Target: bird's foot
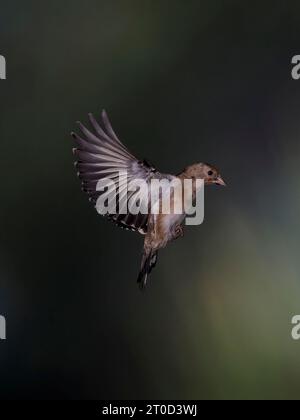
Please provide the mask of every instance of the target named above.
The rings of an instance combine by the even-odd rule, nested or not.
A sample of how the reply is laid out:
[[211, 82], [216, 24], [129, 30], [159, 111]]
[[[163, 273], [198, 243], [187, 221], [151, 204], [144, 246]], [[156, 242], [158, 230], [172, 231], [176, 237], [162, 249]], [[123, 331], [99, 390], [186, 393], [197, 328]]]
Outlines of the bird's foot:
[[175, 230], [174, 228], [173, 238], [171, 239], [175, 240], [179, 238], [179, 237], [183, 237], [184, 235], [184, 231], [182, 225], [176, 225]]

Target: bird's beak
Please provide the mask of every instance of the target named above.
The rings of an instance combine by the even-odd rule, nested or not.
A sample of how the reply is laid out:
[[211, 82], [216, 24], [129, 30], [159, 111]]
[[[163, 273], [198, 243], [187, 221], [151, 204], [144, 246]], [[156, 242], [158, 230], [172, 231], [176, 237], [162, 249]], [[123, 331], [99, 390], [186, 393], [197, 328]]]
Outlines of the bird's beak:
[[225, 187], [226, 185], [226, 184], [222, 178], [221, 176], [220, 176], [216, 179], [215, 184], [220, 185]]

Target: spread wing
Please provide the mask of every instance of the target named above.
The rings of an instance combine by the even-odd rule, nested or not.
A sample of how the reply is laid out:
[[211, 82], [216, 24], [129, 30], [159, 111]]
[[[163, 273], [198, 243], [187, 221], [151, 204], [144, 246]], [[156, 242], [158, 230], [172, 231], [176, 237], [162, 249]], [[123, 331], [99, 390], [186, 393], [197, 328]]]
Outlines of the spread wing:
[[122, 143], [118, 138], [113, 130], [105, 111], [102, 112], [102, 128], [91, 113], [89, 119], [94, 132], [91, 131], [79, 122], [79, 126], [82, 133], [80, 136], [75, 133], [70, 133], [77, 144], [77, 148], [73, 149], [74, 154], [78, 160], [75, 164], [78, 171], [78, 175], [82, 183], [82, 190], [87, 193], [91, 202], [96, 205], [98, 199], [104, 191], [99, 191], [99, 181], [107, 178], [114, 181], [114, 188], [107, 189], [105, 193], [107, 198], [114, 199], [117, 205], [117, 211], [115, 214], [107, 213], [106, 216], [119, 226], [128, 229], [145, 234], [147, 231], [148, 214], [124, 212], [124, 206], [127, 206], [128, 202], [145, 203], [148, 207], [150, 189], [141, 187], [128, 193], [125, 184], [137, 179], [145, 181], [145, 185], [149, 185], [151, 178], [161, 178], [162, 176], [154, 167], [145, 160], [141, 161], [135, 158]]

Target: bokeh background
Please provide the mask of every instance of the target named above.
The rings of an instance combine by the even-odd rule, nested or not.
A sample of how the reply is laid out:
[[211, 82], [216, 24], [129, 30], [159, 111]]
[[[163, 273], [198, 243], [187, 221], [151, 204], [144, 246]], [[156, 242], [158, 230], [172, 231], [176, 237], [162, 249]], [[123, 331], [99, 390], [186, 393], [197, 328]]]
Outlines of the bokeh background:
[[[7, 318], [7, 341], [0, 341], [0, 398], [126, 399], [297, 399], [300, 395], [300, 343], [291, 340], [291, 317], [300, 313], [300, 265], [299, 250], [300, 178], [299, 174], [300, 130], [300, 82], [291, 79], [291, 57], [300, 53], [300, 6], [298, 1], [146, 1], [5, 1], [1, 3], [0, 26], [0, 53], [7, 58], [7, 81], [0, 81], [1, 200], [0, 213], [0, 313]], [[133, 233], [120, 230], [98, 216], [82, 192], [73, 167], [72, 142], [69, 134], [78, 119], [86, 123], [88, 111], [99, 115], [105, 107], [119, 136], [137, 156], [147, 158], [163, 171], [176, 173], [191, 162], [208, 161], [219, 167], [229, 187], [206, 189], [205, 224], [187, 228], [185, 237], [162, 252], [146, 293], [141, 294], [135, 283], [139, 265], [143, 238]]]

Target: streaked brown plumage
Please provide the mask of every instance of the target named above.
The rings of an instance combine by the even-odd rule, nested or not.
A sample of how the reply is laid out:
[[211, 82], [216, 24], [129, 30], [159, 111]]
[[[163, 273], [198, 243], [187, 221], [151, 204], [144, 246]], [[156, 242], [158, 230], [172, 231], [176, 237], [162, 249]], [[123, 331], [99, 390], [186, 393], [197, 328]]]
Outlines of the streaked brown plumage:
[[[119, 171], [126, 171], [128, 182], [137, 179], [145, 180], [148, 186], [153, 179], [161, 180], [166, 179], [170, 181], [176, 179], [182, 182], [186, 179], [202, 179], [206, 185], [214, 184], [221, 185], [226, 185], [215, 167], [204, 163], [198, 163], [188, 166], [178, 175], [162, 174], [146, 160], [141, 161], [135, 158], [122, 143], [118, 138], [113, 130], [105, 111], [102, 111], [103, 128], [90, 113], [89, 118], [94, 133], [78, 122], [83, 137], [71, 132], [77, 146], [73, 151], [78, 160], [75, 164], [82, 183], [82, 190], [87, 193], [91, 202], [95, 205], [101, 193], [97, 188], [98, 181], [105, 178], [113, 179], [118, 187], [113, 193], [119, 207], [119, 211], [115, 214], [107, 214], [107, 217], [120, 227], [138, 232], [145, 235], [144, 249], [138, 281], [139, 285], [143, 288], [146, 284], [148, 275], [156, 264], [158, 250], [164, 247], [171, 241], [183, 236], [183, 229], [182, 224], [185, 218], [185, 213], [177, 214], [152, 214], [150, 203], [148, 214], [120, 214], [120, 208], [122, 201], [132, 199], [142, 202], [149, 199], [149, 192], [141, 190], [132, 192], [125, 196], [124, 179], [119, 177]], [[176, 193], [171, 199], [176, 200]], [[193, 197], [196, 192], [193, 188]]]

